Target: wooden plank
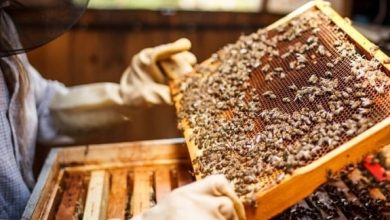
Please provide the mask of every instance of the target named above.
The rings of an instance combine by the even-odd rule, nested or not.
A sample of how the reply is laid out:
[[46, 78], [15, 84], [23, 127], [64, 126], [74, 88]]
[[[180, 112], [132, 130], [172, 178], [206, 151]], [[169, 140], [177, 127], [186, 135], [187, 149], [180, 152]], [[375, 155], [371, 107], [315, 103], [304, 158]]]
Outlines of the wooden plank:
[[175, 166], [175, 168], [170, 169], [170, 178], [171, 186], [172, 190], [178, 188], [179, 186], [178, 171], [178, 170]]
[[69, 220], [73, 219], [74, 220], [78, 219], [79, 212], [82, 208], [84, 201], [85, 190], [84, 185], [84, 173], [70, 173], [66, 174], [65, 173], [63, 187], [64, 192], [62, 194], [62, 198], [55, 216], [55, 220], [69, 219]]
[[107, 215], [107, 204], [108, 198], [109, 180], [109, 176], [107, 172], [103, 171], [95, 171], [92, 172], [90, 181], [87, 193], [87, 197], [85, 207], [84, 213], [83, 220], [105, 220]]
[[54, 219], [55, 217], [56, 212], [56, 208], [60, 202], [62, 194], [63, 194], [62, 186], [60, 184], [61, 180], [63, 176], [64, 172], [61, 170], [58, 177], [55, 185], [53, 189], [53, 191], [50, 195], [49, 200], [48, 198], [47, 203], [44, 211], [39, 218], [41, 220]]
[[155, 173], [156, 193], [156, 199], [157, 203], [161, 201], [162, 201], [163, 198], [171, 192], [172, 188], [171, 184], [170, 171], [170, 167], [168, 166], [162, 166], [157, 168]]
[[134, 171], [134, 185], [131, 203], [131, 212], [132, 216], [135, 216], [150, 208], [152, 203], [153, 185], [152, 187], [151, 177], [153, 174], [150, 170], [139, 168]]
[[[91, 145], [68, 148], [65, 150], [60, 150], [58, 158], [58, 163], [69, 164], [81, 164], [85, 165], [90, 163], [95, 164], [98, 162], [106, 162], [104, 163], [112, 162], [116, 163], [120, 162], [139, 161], [140, 157], [144, 161], [153, 161], [159, 159], [179, 159], [181, 158], [188, 159], [188, 152], [184, 144], [184, 140], [180, 137], [175, 139], [158, 140], [150, 141], [145, 141], [110, 144]], [[177, 146], [183, 143], [183, 147], [179, 147]]]
[[65, 171], [74, 172], [89, 171], [107, 169], [119, 169], [129, 167], [139, 166], [142, 167], [157, 166], [166, 165], [177, 164], [185, 162], [188, 162], [183, 159], [163, 159], [159, 160], [150, 161], [152, 160], [146, 160], [130, 161], [126, 162], [110, 163], [110, 162], [102, 164], [81, 165], [72, 167], [74, 166], [64, 168]]
[[124, 220], [125, 218], [126, 210], [128, 203], [128, 182], [127, 184], [128, 176], [128, 170], [122, 169], [124, 170], [115, 170], [110, 172], [111, 174], [110, 197], [109, 195], [108, 212], [107, 219], [112, 220]]
[[22, 216], [22, 219], [41, 219], [41, 216], [44, 215], [45, 208], [48, 202], [50, 202], [49, 198], [51, 194], [51, 190], [56, 186], [59, 172], [59, 165], [57, 160], [58, 156], [58, 150], [53, 149], [49, 154], [44, 165], [40, 174], [36, 185], [32, 193]]

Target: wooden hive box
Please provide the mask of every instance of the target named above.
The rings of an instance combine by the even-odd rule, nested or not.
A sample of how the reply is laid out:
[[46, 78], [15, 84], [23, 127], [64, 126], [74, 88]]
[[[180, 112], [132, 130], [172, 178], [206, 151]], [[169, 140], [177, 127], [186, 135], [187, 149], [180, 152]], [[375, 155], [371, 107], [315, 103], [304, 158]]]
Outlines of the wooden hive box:
[[99, 145], [91, 145], [67, 148], [56, 148], [51, 151], [42, 170], [37, 183], [23, 215], [23, 219], [45, 220], [62, 219], [82, 219], [86, 220], [111, 219], [128, 219], [148, 209], [174, 189], [193, 181], [194, 179], [190, 172], [192, 170], [187, 151], [182, 139], [165, 140]]
[[[29, 202], [23, 215], [23, 219], [41, 220], [62, 219], [128, 219], [137, 214], [146, 210], [157, 203], [173, 189], [196, 180], [188, 173], [191, 172], [190, 160], [183, 139], [172, 139], [170, 140], [148, 141], [129, 143], [95, 145], [78, 147], [58, 148], [53, 150], [47, 160]], [[376, 155], [371, 155], [353, 169], [349, 169], [339, 178], [330, 180], [312, 194], [288, 209], [274, 219], [276, 220], [295, 219], [305, 219], [314, 215], [323, 219], [346, 219], [356, 217], [365, 218], [369, 215], [378, 214], [386, 218], [390, 218], [390, 185], [385, 183], [390, 181], [390, 145]], [[375, 200], [381, 201], [383, 205], [371, 207]], [[373, 162], [376, 158], [383, 158], [379, 161]], [[387, 176], [382, 174], [388, 172]], [[364, 191], [369, 194], [360, 193]]]

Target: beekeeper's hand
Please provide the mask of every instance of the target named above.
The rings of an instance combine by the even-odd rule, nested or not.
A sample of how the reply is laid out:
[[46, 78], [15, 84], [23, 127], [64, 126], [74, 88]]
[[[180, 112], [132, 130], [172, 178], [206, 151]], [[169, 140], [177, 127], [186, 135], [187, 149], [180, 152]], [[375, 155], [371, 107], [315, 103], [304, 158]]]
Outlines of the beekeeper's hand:
[[181, 75], [192, 71], [192, 65], [196, 63], [196, 57], [188, 51], [192, 45], [188, 39], [180, 39], [172, 43], [142, 50], [141, 52], [134, 56], [129, 66], [124, 73], [119, 84], [111, 83], [98, 83], [59, 89], [51, 100], [50, 109], [57, 128], [66, 132], [76, 132], [84, 130], [89, 130], [122, 122], [130, 118], [136, 109], [141, 107], [153, 105], [171, 103], [171, 98], [168, 86], [165, 84], [168, 80], [159, 67], [160, 64], [169, 69], [168, 73], [171, 77], [175, 77], [173, 74]]
[[170, 58], [174, 60], [176, 69], [170, 73], [182, 74], [191, 72], [192, 68], [192, 65], [196, 63], [196, 57], [187, 51], [191, 48], [191, 42], [187, 39], [180, 39], [172, 43], [142, 50], [139, 54], [135, 55], [132, 60], [130, 65], [122, 76], [120, 84], [120, 91], [124, 101], [128, 105], [139, 106], [146, 105], [161, 104], [165, 103], [170, 104], [172, 103], [169, 88], [166, 84], [167, 80], [166, 75], [160, 70], [159, 63], [161, 61]]
[[214, 175], [199, 181], [177, 189], [170, 194], [162, 201], [152, 208], [144, 213], [133, 218], [133, 220], [201, 220], [240, 220], [245, 219], [245, 214], [243, 206], [234, 192], [232, 187], [225, 177], [221, 175]]

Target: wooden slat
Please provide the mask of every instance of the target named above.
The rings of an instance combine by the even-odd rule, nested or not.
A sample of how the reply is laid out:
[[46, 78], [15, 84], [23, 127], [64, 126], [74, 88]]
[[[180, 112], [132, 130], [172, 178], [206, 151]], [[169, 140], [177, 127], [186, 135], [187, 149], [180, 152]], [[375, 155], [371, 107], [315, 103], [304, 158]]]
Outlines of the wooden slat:
[[172, 188], [171, 184], [170, 171], [169, 166], [162, 166], [164, 167], [159, 167], [157, 168], [155, 173], [156, 191], [156, 199], [157, 203], [161, 201], [165, 196], [171, 192]]
[[108, 207], [108, 212], [107, 219], [112, 220], [124, 220], [125, 218], [126, 207], [128, 202], [128, 186], [127, 182], [128, 178], [128, 171], [126, 170], [114, 170], [116, 171], [111, 171], [111, 178], [110, 193]]
[[104, 164], [95, 164], [87, 165], [73, 166], [64, 168], [65, 171], [72, 172], [84, 172], [96, 170], [111, 169], [123, 169], [129, 167], [137, 167], [135, 166], [144, 167], [166, 165], [177, 164], [185, 162], [185, 160], [181, 159], [166, 159], [168, 160], [163, 159], [159, 160], [159, 159], [153, 160], [155, 161], [147, 160], [132, 161], [124, 162], [116, 162], [112, 163], [108, 162]]
[[[106, 163], [112, 162], [113, 163], [121, 163], [141, 161], [147, 162], [159, 160], [180, 159], [188, 159], [188, 152], [184, 144], [184, 141], [181, 137], [176, 139], [145, 141], [126, 143], [106, 144], [82, 146], [63, 149], [59, 150], [58, 161], [59, 163], [70, 164], [80, 164], [84, 165], [89, 163], [96, 164], [97, 161], [103, 161]], [[184, 145], [179, 147], [180, 143]], [[142, 158], [142, 160], [138, 159]]]
[[126, 217], [130, 218], [133, 217], [132, 208], [132, 203], [134, 195], [134, 170], [131, 170], [128, 174], [127, 184], [128, 190], [128, 201], [126, 209]]
[[170, 179], [172, 190], [178, 188], [179, 186], [178, 171], [178, 170], [175, 166], [175, 168], [170, 169]]
[[[41, 213], [41, 217], [38, 218], [41, 220], [43, 220], [54, 219], [56, 214], [56, 208], [60, 202], [61, 198], [61, 197], [63, 194], [62, 190], [62, 186], [59, 184], [55, 184], [53, 191], [50, 196], [47, 200], [47, 203], [43, 213]], [[64, 172], [61, 170], [58, 177], [58, 183], [63, 178]]]
[[[87, 147], [58, 148], [52, 150], [46, 162], [45, 167], [41, 174], [37, 185], [27, 207], [23, 218], [36, 220], [49, 219], [55, 219], [56, 215], [60, 218], [62, 210], [67, 210], [60, 203], [67, 201], [63, 196], [64, 187], [62, 173], [66, 173], [71, 174], [81, 172], [87, 175], [84, 179], [85, 192], [83, 198], [79, 203], [84, 206], [85, 197], [89, 196], [89, 200], [85, 206], [85, 211], [91, 210], [95, 203], [90, 203], [93, 193], [87, 195], [87, 190], [91, 191], [92, 186], [97, 185], [96, 171], [103, 170], [111, 171], [124, 169], [129, 170], [128, 180], [126, 185], [129, 197], [125, 206], [125, 214], [126, 218], [131, 217], [131, 203], [134, 186], [134, 171], [145, 172], [149, 173], [145, 178], [150, 187], [146, 187], [145, 191], [147, 196], [143, 198], [139, 196], [135, 201], [140, 199], [147, 200], [136, 213], [146, 209], [156, 200], [157, 194], [154, 195], [150, 172], [148, 171], [153, 171], [157, 167], [177, 167], [181, 164], [189, 164], [187, 150], [183, 143], [183, 139], [169, 139], [165, 140], [147, 141], [129, 143], [109, 144]], [[109, 202], [114, 200], [110, 195], [104, 195], [105, 200], [116, 206], [123, 205], [118, 202]], [[68, 212], [73, 213], [79, 205], [72, 200], [73, 207], [68, 207]], [[103, 188], [107, 188], [107, 193], [116, 194], [110, 191], [108, 180], [104, 180]], [[111, 183], [121, 185], [117, 179], [113, 178]], [[108, 213], [115, 213], [112, 208], [107, 208]], [[61, 219], [69, 219], [70, 214]], [[89, 178], [90, 172], [95, 173]], [[116, 190], [120, 189], [117, 187], [112, 187]], [[88, 217], [86, 214], [80, 217]], [[154, 180], [156, 186], [159, 184]], [[90, 185], [88, 182], [92, 178]]]
[[109, 176], [107, 172], [103, 171], [96, 171], [92, 172], [90, 181], [87, 193], [87, 197], [85, 207], [84, 213], [83, 220], [105, 220], [107, 215], [107, 207], [109, 183]]
[[56, 187], [57, 179], [61, 178], [59, 166], [58, 161], [58, 149], [53, 149], [48, 156], [43, 167], [40, 175], [36, 185], [33, 191], [29, 200], [22, 216], [22, 219], [42, 219], [42, 215], [45, 215], [44, 211], [48, 210], [43, 207], [50, 206], [50, 195], [53, 195], [51, 190]]
[[150, 208], [150, 207], [152, 203], [152, 199], [151, 197], [153, 188], [151, 180], [151, 176], [154, 174], [149, 170], [146, 170], [141, 168], [134, 171], [134, 185], [131, 203], [131, 213], [133, 216], [137, 215]]
[[64, 178], [64, 182], [63, 184], [64, 190], [60, 204], [57, 212], [55, 216], [55, 220], [70, 219], [68, 220], [74, 219], [74, 220], [78, 219], [78, 213], [77, 213], [79, 206], [83, 206], [83, 198], [85, 193], [84, 184], [84, 175], [81, 173], [73, 173], [69, 174], [66, 174]]

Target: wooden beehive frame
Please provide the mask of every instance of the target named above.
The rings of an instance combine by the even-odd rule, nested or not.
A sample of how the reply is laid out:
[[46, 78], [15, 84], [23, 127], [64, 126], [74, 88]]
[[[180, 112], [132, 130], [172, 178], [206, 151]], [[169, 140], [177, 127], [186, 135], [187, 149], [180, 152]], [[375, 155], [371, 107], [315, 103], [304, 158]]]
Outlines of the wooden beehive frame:
[[[151, 204], [150, 197], [150, 188], [154, 187], [154, 196], [157, 203], [172, 190], [172, 189], [193, 181], [191, 174], [185, 168], [190, 168], [188, 152], [183, 139], [169, 139], [167, 140], [147, 141], [128, 143], [97, 145], [53, 149], [47, 159], [21, 219], [45, 220], [58, 218], [63, 219], [73, 218], [74, 208], [70, 210], [60, 206], [65, 198], [61, 183], [67, 173], [81, 173], [89, 176], [89, 182], [85, 192], [81, 192], [83, 187], [75, 186], [75, 192], [86, 195], [83, 208], [83, 219], [87, 220], [108, 219], [124, 219], [124, 210], [130, 201], [130, 211], [132, 215], [136, 215], [150, 208]], [[131, 186], [126, 182], [131, 168], [133, 181]], [[151, 186], [151, 169], [153, 171], [155, 186]], [[57, 216], [60, 209], [65, 209], [65, 215]], [[131, 202], [127, 194], [130, 189], [132, 193]], [[173, 166], [176, 172], [172, 178], [171, 170]], [[176, 177], [176, 181], [171, 180]], [[108, 180], [111, 175], [111, 181]]]
[[[390, 144], [390, 116], [376, 125], [330, 152], [321, 158], [306, 166], [295, 170], [292, 175], [288, 175], [282, 182], [268, 189], [257, 194], [256, 199], [258, 206], [256, 209], [249, 207], [245, 208], [248, 219], [267, 219], [279, 213], [307, 196], [311, 193], [319, 186], [327, 180], [327, 174], [330, 172], [337, 172], [350, 163], [355, 163], [361, 160], [363, 156], [384, 146]], [[266, 30], [271, 30], [290, 21], [292, 19], [313, 8], [317, 9], [329, 17], [332, 22], [342, 30], [357, 47], [363, 51], [367, 57], [378, 59], [389, 74], [390, 70], [390, 59], [372, 43], [351, 26], [350, 21], [341, 17], [338, 13], [333, 10], [328, 2], [319, 0], [310, 2], [276, 22], [267, 27]], [[188, 122], [182, 121], [184, 132], [191, 159], [195, 159], [200, 152], [195, 144], [190, 139], [192, 132], [187, 123]], [[169, 75], [174, 77], [178, 75], [175, 71], [180, 70], [179, 65], [172, 62], [161, 63], [163, 70]], [[176, 108], [181, 109], [180, 103], [181, 95], [178, 92], [174, 80], [171, 85], [172, 92]], [[207, 60], [200, 65], [211, 66], [211, 61]], [[201, 177], [197, 175], [197, 180]]]

